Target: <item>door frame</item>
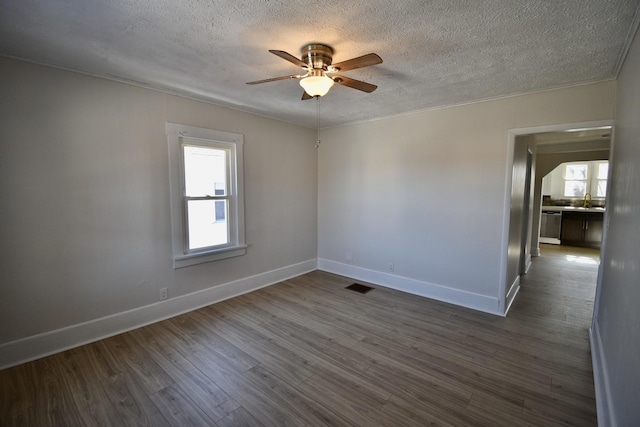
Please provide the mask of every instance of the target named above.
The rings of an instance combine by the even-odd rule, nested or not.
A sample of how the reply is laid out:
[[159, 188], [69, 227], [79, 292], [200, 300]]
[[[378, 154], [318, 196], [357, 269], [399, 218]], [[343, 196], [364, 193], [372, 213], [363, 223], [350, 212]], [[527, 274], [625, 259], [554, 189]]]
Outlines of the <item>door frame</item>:
[[532, 180], [535, 169], [534, 162], [534, 154], [530, 148], [527, 148], [526, 171], [524, 196], [523, 211], [523, 215], [521, 227], [521, 238], [519, 268], [519, 275], [525, 275], [531, 265], [530, 238], [532, 217], [530, 213], [532, 210], [532, 199], [531, 194], [532, 190]]
[[[551, 132], [565, 131], [572, 129], [593, 128], [605, 126], [614, 126], [614, 120], [604, 120], [568, 123], [522, 128], [514, 128], [508, 130], [507, 141], [507, 159], [505, 171], [505, 178], [503, 212], [503, 221], [500, 275], [499, 292], [499, 304], [498, 311], [501, 315], [506, 317], [508, 311], [516, 297], [519, 290], [520, 275], [513, 283], [507, 283], [508, 279], [507, 275], [508, 261], [509, 231], [511, 220], [511, 204], [512, 182], [516, 137], [522, 135]], [[604, 248], [606, 243], [606, 228], [603, 237], [602, 248]], [[597, 304], [599, 293], [597, 288], [595, 304]], [[608, 216], [605, 211], [605, 223], [608, 223]], [[600, 273], [598, 276], [598, 289], [600, 286]], [[613, 146], [613, 130], [612, 132], [612, 148]], [[614, 159], [610, 155], [610, 162]], [[535, 165], [532, 173], [535, 173]]]

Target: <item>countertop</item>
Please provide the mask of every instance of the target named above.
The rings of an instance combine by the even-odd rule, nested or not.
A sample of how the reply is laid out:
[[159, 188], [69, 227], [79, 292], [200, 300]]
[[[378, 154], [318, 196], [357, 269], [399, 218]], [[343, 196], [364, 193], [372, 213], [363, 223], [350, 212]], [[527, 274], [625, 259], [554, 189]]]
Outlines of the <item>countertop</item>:
[[603, 213], [605, 210], [605, 208], [599, 207], [585, 208], [581, 207], [565, 206], [542, 206], [542, 211], [561, 212], [580, 212]]

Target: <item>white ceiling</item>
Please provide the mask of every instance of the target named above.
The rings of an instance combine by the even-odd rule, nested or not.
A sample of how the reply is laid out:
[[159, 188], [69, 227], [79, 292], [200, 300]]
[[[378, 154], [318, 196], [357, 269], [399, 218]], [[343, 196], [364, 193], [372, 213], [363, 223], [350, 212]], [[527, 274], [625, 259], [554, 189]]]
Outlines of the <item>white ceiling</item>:
[[610, 151], [611, 135], [611, 127], [607, 126], [599, 128], [585, 129], [566, 131], [533, 134], [537, 147], [537, 154], [550, 154], [567, 153], [591, 151]]
[[278, 48], [299, 57], [299, 48], [312, 41], [328, 44], [335, 48], [334, 63], [375, 51], [385, 63], [347, 72], [343, 75], [378, 85], [378, 90], [370, 94], [337, 85], [320, 101], [322, 127], [382, 117], [477, 100], [615, 78], [635, 21], [640, 0], [431, 0], [335, 0], [331, 1], [229, 0], [0, 0], [0, 55], [140, 84], [315, 128], [315, 100], [300, 101], [302, 90], [295, 79], [250, 86], [247, 81], [298, 73], [297, 67], [267, 52]]

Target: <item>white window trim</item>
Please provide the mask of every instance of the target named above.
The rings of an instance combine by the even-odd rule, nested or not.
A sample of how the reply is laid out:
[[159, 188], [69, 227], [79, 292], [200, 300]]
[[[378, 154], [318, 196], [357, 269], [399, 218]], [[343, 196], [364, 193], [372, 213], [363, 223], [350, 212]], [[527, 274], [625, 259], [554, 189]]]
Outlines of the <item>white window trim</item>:
[[[606, 161], [593, 161], [594, 166], [593, 181], [592, 185], [595, 189], [593, 193], [592, 198], [597, 199], [606, 199], [606, 189], [608, 186], [608, 175], [602, 179], [598, 178], [598, 168], [600, 164], [609, 163], [607, 159]], [[605, 181], [605, 196], [597, 196], [597, 192], [600, 181]]]
[[[246, 253], [244, 225], [244, 192], [243, 169], [243, 135], [203, 128], [173, 123], [166, 123], [169, 154], [171, 219], [172, 233], [173, 269], [242, 255]], [[223, 247], [209, 248], [199, 251], [187, 251], [187, 240], [184, 203], [184, 180], [182, 146], [187, 139], [196, 144], [199, 142], [204, 145], [208, 142], [213, 146], [224, 146], [234, 153], [235, 161], [230, 162], [230, 191], [236, 196], [232, 198], [232, 206], [229, 217], [231, 242]]]

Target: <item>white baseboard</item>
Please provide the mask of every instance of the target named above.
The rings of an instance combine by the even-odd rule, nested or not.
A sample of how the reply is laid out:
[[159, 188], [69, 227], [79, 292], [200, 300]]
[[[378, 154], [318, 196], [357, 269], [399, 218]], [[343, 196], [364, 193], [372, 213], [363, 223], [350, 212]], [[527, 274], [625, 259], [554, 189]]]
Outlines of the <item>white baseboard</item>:
[[17, 340], [0, 345], [0, 370], [112, 336], [175, 316], [283, 281], [317, 269], [317, 259], [307, 261], [219, 285], [206, 289], [112, 315]]
[[520, 288], [520, 276], [518, 275], [511, 286], [510, 287], [508, 292], [507, 292], [505, 304], [505, 311], [503, 315], [505, 318]]
[[607, 373], [605, 356], [597, 322], [594, 322], [589, 330], [591, 352], [594, 381], [596, 400], [597, 418], [599, 427], [615, 427], [617, 424], [615, 419], [615, 415], [611, 407], [612, 398], [611, 395], [609, 378]]
[[449, 303], [497, 315], [503, 315], [499, 311], [499, 302], [497, 298], [469, 292], [395, 275], [367, 269], [320, 258], [318, 262], [318, 269], [340, 275], [409, 293]]

